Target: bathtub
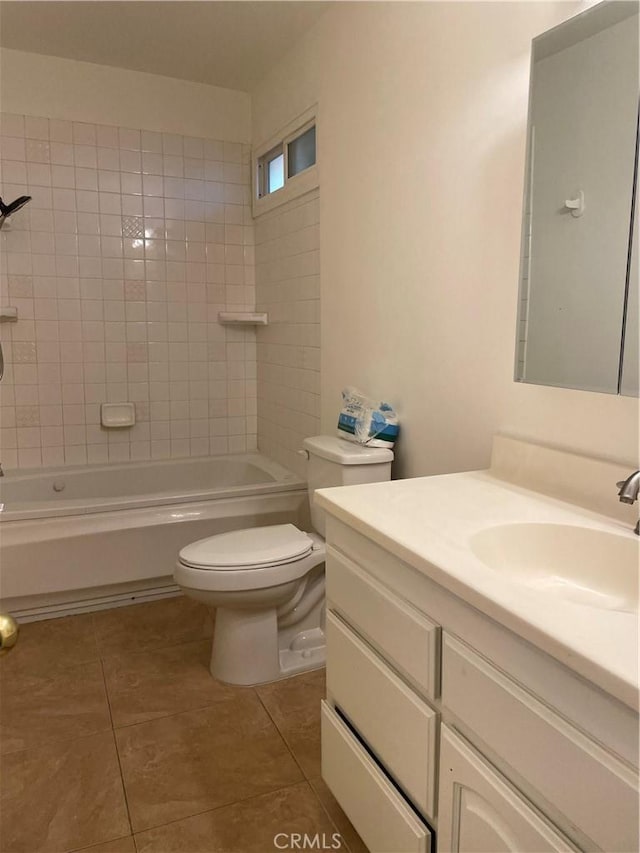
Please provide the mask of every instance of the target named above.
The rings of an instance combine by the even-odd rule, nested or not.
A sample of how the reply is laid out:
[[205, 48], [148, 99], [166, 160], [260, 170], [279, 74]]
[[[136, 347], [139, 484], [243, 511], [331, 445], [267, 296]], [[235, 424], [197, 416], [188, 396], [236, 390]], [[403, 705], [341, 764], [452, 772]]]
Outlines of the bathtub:
[[176, 594], [172, 573], [177, 552], [189, 542], [228, 530], [289, 522], [305, 527], [308, 520], [306, 484], [299, 477], [258, 453], [98, 466], [68, 467], [9, 472], [0, 480], [0, 609], [25, 621], [69, 614]]

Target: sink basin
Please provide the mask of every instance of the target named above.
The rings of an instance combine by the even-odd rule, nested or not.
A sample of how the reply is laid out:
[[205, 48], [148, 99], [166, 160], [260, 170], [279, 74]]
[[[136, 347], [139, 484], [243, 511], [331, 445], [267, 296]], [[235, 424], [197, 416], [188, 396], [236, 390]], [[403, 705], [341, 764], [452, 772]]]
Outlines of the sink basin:
[[636, 537], [585, 527], [536, 523], [502, 525], [485, 529], [473, 535], [470, 540], [471, 550], [486, 566], [546, 595], [564, 599], [581, 605], [617, 611], [637, 612], [638, 606], [640, 543]]

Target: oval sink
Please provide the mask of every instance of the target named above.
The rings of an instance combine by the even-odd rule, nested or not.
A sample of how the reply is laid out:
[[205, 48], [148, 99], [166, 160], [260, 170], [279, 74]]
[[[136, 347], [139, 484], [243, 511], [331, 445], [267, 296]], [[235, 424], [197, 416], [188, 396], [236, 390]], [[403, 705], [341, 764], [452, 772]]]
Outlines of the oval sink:
[[637, 538], [585, 527], [536, 523], [502, 525], [486, 529], [473, 535], [469, 543], [472, 551], [485, 565], [532, 589], [579, 604], [604, 609], [631, 612], [638, 611], [638, 593], [640, 570], [640, 543]]

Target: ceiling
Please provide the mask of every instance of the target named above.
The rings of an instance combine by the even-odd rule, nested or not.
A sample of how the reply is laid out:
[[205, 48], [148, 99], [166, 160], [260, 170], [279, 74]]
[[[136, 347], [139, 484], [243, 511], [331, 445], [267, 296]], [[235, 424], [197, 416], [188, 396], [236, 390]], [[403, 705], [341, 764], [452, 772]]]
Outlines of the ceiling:
[[1, 0], [0, 5], [0, 45], [9, 48], [157, 74], [249, 92], [302, 33], [314, 24], [328, 6], [329, 2], [252, 0], [153, 0], [113, 2], [106, 0], [62, 2], [55, 0]]

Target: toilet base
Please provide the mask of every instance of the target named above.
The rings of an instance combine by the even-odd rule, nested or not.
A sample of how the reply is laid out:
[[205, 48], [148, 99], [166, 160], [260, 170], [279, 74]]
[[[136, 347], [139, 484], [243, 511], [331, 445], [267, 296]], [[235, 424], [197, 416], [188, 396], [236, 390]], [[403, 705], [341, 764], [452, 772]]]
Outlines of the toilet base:
[[279, 651], [280, 673], [279, 679], [299, 673], [323, 667], [326, 661], [326, 640], [323, 628], [316, 628], [309, 631], [300, 632], [295, 638], [290, 647]]
[[216, 613], [210, 670], [213, 677], [223, 682], [246, 686], [272, 682], [292, 675], [324, 666], [326, 655], [326, 647], [324, 629], [324, 596], [304, 618], [290, 627], [278, 628], [278, 611], [276, 607], [250, 611], [219, 606]]

